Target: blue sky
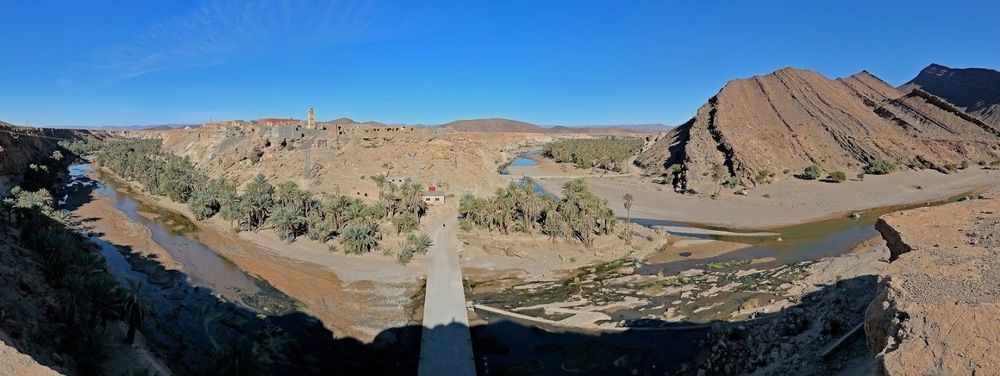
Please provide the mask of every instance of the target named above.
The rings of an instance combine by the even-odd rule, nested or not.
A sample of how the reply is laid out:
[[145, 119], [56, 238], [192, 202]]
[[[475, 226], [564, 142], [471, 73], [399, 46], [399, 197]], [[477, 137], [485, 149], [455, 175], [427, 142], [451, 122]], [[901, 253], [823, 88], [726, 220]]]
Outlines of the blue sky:
[[313, 106], [322, 120], [345, 116], [359, 120], [435, 124], [463, 118], [506, 117], [542, 124], [681, 123], [728, 81], [790, 66], [817, 70], [831, 78], [866, 69], [894, 85], [903, 84], [931, 61], [951, 66], [1000, 68], [1000, 2], [882, 1], [514, 1], [320, 1], [316, 0], [126, 1], [36, 1], [5, 1], [0, 6], [0, 120], [31, 125], [118, 125], [204, 122], [211, 119], [305, 116], [306, 108]]

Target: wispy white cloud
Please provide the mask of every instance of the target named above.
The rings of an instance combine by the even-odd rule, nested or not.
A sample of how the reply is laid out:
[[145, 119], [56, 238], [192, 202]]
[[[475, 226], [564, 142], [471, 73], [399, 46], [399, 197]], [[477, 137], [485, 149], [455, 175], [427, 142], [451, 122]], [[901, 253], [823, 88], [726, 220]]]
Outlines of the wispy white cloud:
[[368, 33], [374, 4], [374, 0], [331, 0], [222, 0], [204, 2], [188, 14], [154, 23], [130, 40], [98, 50], [78, 63], [72, 64], [60, 73], [60, 82], [71, 87], [80, 87], [132, 78], [155, 72], [191, 67], [217, 65], [245, 56], [252, 56], [256, 53], [285, 53], [363, 40]]

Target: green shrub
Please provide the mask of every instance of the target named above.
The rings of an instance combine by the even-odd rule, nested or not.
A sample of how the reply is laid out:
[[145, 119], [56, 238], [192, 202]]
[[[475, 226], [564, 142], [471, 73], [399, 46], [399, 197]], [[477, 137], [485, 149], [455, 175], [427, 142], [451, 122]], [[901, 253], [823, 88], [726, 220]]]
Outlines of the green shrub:
[[842, 171], [834, 171], [828, 176], [828, 180], [838, 183], [840, 183], [847, 180], [847, 178], [846, 174]]
[[891, 173], [895, 171], [897, 167], [895, 162], [890, 160], [882, 159], [876, 159], [869, 164], [865, 169], [865, 173], [876, 175], [883, 175]]
[[964, 170], [969, 168], [970, 166], [971, 168], [971, 162], [968, 160], [963, 160], [960, 165], [960, 169]]
[[813, 164], [805, 168], [801, 176], [801, 178], [808, 180], [813, 180], [817, 179], [821, 176], [822, 172], [821, 168], [817, 165]]
[[400, 251], [397, 257], [397, 261], [402, 265], [407, 265], [411, 261], [414, 256], [414, 250], [412, 247], [404, 245]]
[[740, 184], [740, 180], [738, 177], [734, 176], [730, 176], [723, 182], [723, 186], [730, 189], [734, 188]]
[[250, 157], [251, 162], [255, 164], [258, 163], [264, 154], [264, 153], [265, 152], [258, 147], [254, 147]]

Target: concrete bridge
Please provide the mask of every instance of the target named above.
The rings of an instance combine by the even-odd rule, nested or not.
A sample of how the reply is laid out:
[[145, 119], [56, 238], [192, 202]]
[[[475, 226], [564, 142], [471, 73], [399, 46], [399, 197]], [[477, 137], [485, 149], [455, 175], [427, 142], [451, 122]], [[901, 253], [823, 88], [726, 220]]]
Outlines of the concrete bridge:
[[429, 224], [433, 229], [432, 238], [433, 244], [429, 252], [429, 261], [428, 266], [418, 375], [425, 376], [447, 375], [460, 376], [471, 376], [476, 374], [461, 270], [456, 250], [456, 218], [452, 217], [444, 221], [441, 227], [436, 221]]

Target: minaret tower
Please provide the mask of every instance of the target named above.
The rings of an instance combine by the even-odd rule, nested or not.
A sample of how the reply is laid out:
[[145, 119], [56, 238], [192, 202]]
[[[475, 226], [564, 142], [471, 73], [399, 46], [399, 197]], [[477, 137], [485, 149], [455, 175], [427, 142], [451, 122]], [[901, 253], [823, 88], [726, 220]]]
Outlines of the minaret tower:
[[307, 129], [315, 129], [314, 109], [311, 106], [308, 111], [308, 118]]

